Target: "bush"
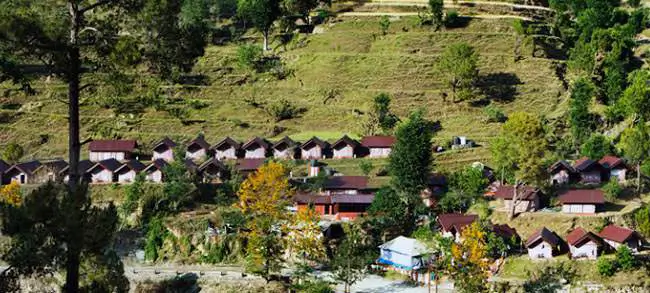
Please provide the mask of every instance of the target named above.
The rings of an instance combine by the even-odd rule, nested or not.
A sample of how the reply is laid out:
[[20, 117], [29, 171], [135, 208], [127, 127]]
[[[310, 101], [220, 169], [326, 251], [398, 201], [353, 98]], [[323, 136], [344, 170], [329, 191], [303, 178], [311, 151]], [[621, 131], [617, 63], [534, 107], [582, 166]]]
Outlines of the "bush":
[[359, 163], [359, 167], [361, 171], [365, 176], [369, 176], [369, 175], [372, 171], [374, 168], [374, 167], [371, 161], [367, 160], [361, 160]]
[[460, 22], [460, 18], [459, 13], [455, 10], [448, 10], [444, 20], [445, 27], [455, 27], [459, 26]]
[[256, 45], [241, 45], [237, 50], [237, 62], [240, 67], [244, 68], [255, 69], [256, 66], [259, 60], [261, 59], [263, 51], [262, 48]]
[[15, 143], [9, 143], [5, 148], [2, 154], [3, 159], [9, 163], [14, 163], [21, 159], [22, 158], [24, 154], [24, 150], [23, 149], [19, 144]]
[[505, 115], [501, 109], [497, 107], [492, 105], [489, 105], [483, 109], [484, 112], [488, 118], [487, 121], [490, 122], [496, 122], [501, 123], [506, 121], [507, 119], [506, 115]]
[[608, 138], [604, 136], [599, 134], [595, 134], [588, 138], [586, 142], [582, 146], [580, 150], [582, 155], [594, 160], [598, 160], [604, 156], [613, 153], [614, 149], [612, 144]]
[[633, 255], [632, 256], [632, 252], [627, 246], [623, 245], [618, 248], [618, 249], [616, 253], [616, 261], [619, 267], [623, 270], [629, 270], [633, 269], [636, 265], [636, 261]]
[[295, 118], [302, 111], [298, 107], [294, 105], [285, 99], [281, 99], [271, 104], [266, 107], [267, 113], [272, 116], [275, 120], [277, 122], [284, 120], [289, 119]]
[[616, 266], [615, 262], [609, 259], [602, 257], [598, 259], [597, 263], [597, 267], [598, 271], [601, 276], [606, 276], [608, 277], [614, 275], [616, 272]]
[[615, 200], [622, 194], [623, 190], [619, 183], [616, 179], [611, 179], [608, 183], [604, 185], [602, 189], [604, 193], [607, 200], [611, 202]]
[[305, 293], [332, 293], [336, 292], [331, 288], [331, 286], [328, 282], [321, 280], [312, 280], [302, 283], [304, 284], [296, 285], [295, 288], [296, 292]]

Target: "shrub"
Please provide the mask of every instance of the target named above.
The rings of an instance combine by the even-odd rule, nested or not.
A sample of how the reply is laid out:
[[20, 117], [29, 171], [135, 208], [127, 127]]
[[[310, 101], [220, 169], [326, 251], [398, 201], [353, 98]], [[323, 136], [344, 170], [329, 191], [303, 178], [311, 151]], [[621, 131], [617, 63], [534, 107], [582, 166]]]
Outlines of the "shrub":
[[612, 144], [608, 138], [599, 134], [595, 134], [590, 136], [587, 140], [582, 146], [580, 150], [581, 154], [591, 159], [597, 160], [608, 154], [612, 154], [614, 150]]
[[598, 259], [597, 263], [597, 267], [598, 271], [601, 276], [606, 276], [608, 277], [614, 275], [616, 271], [616, 267], [615, 263], [612, 260], [602, 257]]
[[19, 144], [15, 143], [9, 143], [5, 148], [2, 154], [3, 159], [9, 163], [14, 163], [18, 161], [24, 155], [24, 151], [22, 147]]
[[459, 13], [455, 10], [448, 10], [444, 20], [445, 27], [455, 27], [459, 26], [460, 22], [460, 18]]
[[385, 15], [383, 16], [382, 16], [379, 22], [379, 24], [381, 31], [383, 35], [386, 35], [390, 26], [390, 18], [389, 20], [388, 16]]
[[263, 51], [262, 48], [256, 45], [241, 45], [237, 50], [237, 62], [240, 67], [244, 68], [255, 69], [257, 62], [261, 59]]
[[373, 163], [368, 160], [361, 160], [359, 163], [359, 167], [361, 171], [365, 176], [369, 176], [370, 172], [371, 173], [374, 168]]
[[623, 270], [629, 270], [633, 269], [636, 265], [636, 261], [633, 255], [632, 256], [632, 252], [627, 246], [623, 245], [618, 248], [618, 249], [616, 253], [616, 261], [619, 267]]
[[505, 115], [501, 109], [497, 107], [492, 105], [489, 105], [483, 109], [484, 112], [488, 118], [487, 121], [490, 122], [496, 122], [501, 123], [506, 121], [507, 119], [506, 115]]
[[602, 189], [604, 193], [607, 200], [611, 202], [615, 200], [622, 194], [623, 190], [619, 183], [616, 179], [612, 178], [608, 183], [604, 185]]
[[302, 284], [294, 286], [297, 291], [297, 292], [306, 293], [332, 293], [336, 292], [331, 288], [331, 285], [327, 282], [323, 280], [309, 280], [311, 281], [307, 281]]
[[267, 113], [272, 116], [275, 120], [277, 122], [284, 120], [289, 119], [295, 118], [301, 111], [298, 107], [294, 105], [286, 99], [281, 99], [272, 103], [266, 107]]

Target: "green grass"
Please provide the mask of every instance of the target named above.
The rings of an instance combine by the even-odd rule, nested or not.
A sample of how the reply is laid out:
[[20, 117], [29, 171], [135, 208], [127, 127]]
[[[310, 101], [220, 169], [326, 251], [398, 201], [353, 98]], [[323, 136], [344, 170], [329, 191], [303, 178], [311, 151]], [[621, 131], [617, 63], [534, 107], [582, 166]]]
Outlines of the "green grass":
[[[287, 135], [298, 140], [304, 140], [314, 135], [333, 141], [344, 133], [357, 138], [363, 133], [360, 124], [365, 112], [369, 111], [373, 97], [382, 92], [389, 93], [393, 99], [392, 108], [401, 118], [417, 108], [424, 108], [429, 118], [441, 121], [442, 129], [435, 137], [436, 143], [443, 143], [456, 135], [464, 135], [484, 146], [473, 150], [437, 155], [437, 169], [453, 169], [474, 161], [487, 161], [490, 155], [485, 146], [500, 132], [500, 124], [484, 123], [484, 115], [481, 108], [462, 103], [442, 102], [441, 92], [447, 91], [442, 77], [435, 65], [439, 54], [451, 43], [463, 41], [473, 45], [481, 55], [480, 66], [481, 75], [510, 74], [517, 79], [514, 100], [509, 102], [493, 102], [507, 114], [522, 110], [550, 116], [563, 112], [561, 85], [554, 74], [553, 60], [530, 58], [514, 63], [513, 52], [514, 38], [509, 20], [472, 20], [466, 28], [434, 32], [430, 28], [418, 26], [416, 18], [408, 17], [392, 22], [389, 35], [380, 36], [376, 18], [346, 18], [332, 26], [325, 26], [325, 33], [305, 36], [306, 46], [298, 48], [289, 47], [278, 54], [295, 73], [285, 80], [277, 80], [268, 75], [253, 74], [236, 66], [236, 44], [209, 47], [195, 68], [195, 73], [207, 76], [208, 85], [177, 91], [172, 94], [187, 99], [199, 99], [208, 103], [206, 108], [190, 111], [190, 118], [201, 122], [185, 125], [167, 113], [148, 109], [141, 115], [115, 115], [113, 111], [86, 103], [82, 107], [82, 138], [110, 136], [138, 139], [145, 150], [165, 135], [184, 142], [203, 132], [210, 143], [215, 143], [226, 135], [245, 141], [256, 134], [274, 139]], [[65, 87], [60, 81], [43, 79], [33, 85], [39, 92], [37, 96], [27, 97], [16, 91], [7, 91], [0, 102], [4, 104], [16, 103], [20, 106], [31, 102], [31, 108], [18, 114], [12, 109], [0, 109], [0, 115], [13, 112], [16, 116], [7, 123], [0, 123], [0, 146], [10, 142], [19, 142], [26, 150], [25, 159], [58, 156], [65, 157], [67, 153], [66, 105], [54, 99], [65, 97]], [[276, 122], [263, 110], [248, 105], [244, 100], [253, 98], [261, 104], [283, 98], [308, 110], [298, 118]], [[324, 96], [326, 91], [339, 91], [338, 97], [325, 103]], [[354, 173], [352, 164], [339, 167], [349, 173]], [[278, 127], [286, 129], [281, 133], [272, 137]], [[7, 83], [2, 88], [11, 88]], [[96, 97], [104, 98], [97, 92]]]

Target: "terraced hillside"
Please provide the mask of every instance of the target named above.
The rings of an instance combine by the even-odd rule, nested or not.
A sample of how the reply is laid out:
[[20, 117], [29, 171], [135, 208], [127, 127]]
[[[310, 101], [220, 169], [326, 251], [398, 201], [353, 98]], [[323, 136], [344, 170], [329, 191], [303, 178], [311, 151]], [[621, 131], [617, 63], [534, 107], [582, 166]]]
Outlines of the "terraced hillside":
[[[320, 33], [303, 36], [276, 50], [288, 69], [294, 72], [285, 79], [279, 80], [268, 74], [255, 74], [236, 65], [237, 43], [208, 47], [205, 55], [196, 65], [194, 73], [206, 77], [199, 85], [167, 87], [162, 91], [181, 101], [190, 101], [201, 106], [189, 107], [183, 122], [168, 112], [148, 108], [141, 114], [116, 114], [113, 110], [88, 101], [82, 107], [82, 138], [116, 137], [133, 138], [142, 142], [145, 149], [163, 136], [186, 141], [203, 131], [209, 143], [214, 143], [225, 135], [244, 140], [256, 135], [272, 138], [289, 135], [299, 140], [315, 135], [328, 139], [334, 139], [345, 133], [357, 136], [361, 134], [360, 123], [374, 96], [382, 92], [389, 93], [393, 99], [392, 108], [400, 117], [417, 108], [424, 108], [430, 118], [441, 122], [442, 128], [435, 138], [441, 144], [455, 135], [466, 135], [483, 146], [463, 152], [440, 154], [437, 164], [451, 168], [461, 163], [488, 159], [489, 153], [485, 147], [500, 130], [498, 123], [487, 123], [482, 108], [489, 101], [509, 113], [522, 110], [550, 116], [562, 113], [563, 89], [555, 74], [557, 60], [528, 57], [515, 63], [513, 54], [515, 39], [510, 19], [472, 19], [465, 27], [435, 32], [429, 27], [419, 27], [416, 17], [392, 18], [388, 35], [381, 35], [377, 17], [342, 17], [322, 27]], [[38, 95], [25, 96], [7, 84], [0, 102], [0, 148], [10, 142], [18, 142], [26, 148], [26, 159], [66, 155], [66, 105], [58, 100], [65, 94], [65, 86], [57, 80], [44, 78], [34, 85]], [[479, 104], [444, 102], [441, 93], [447, 90], [436, 66], [436, 61], [442, 50], [454, 42], [468, 42], [480, 53], [481, 95], [487, 97]], [[252, 105], [268, 103], [281, 97], [306, 110], [299, 118], [276, 122], [262, 109]], [[100, 90], [90, 94], [95, 98], [104, 99]], [[260, 42], [254, 35], [250, 35], [249, 42]], [[145, 86], [136, 86], [136, 91], [144, 91]]]

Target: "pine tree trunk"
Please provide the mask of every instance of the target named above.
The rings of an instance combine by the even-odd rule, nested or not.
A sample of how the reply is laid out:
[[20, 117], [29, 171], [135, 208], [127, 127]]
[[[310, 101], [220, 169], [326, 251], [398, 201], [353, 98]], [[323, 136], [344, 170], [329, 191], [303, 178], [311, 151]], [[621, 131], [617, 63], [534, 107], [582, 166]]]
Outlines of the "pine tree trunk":
[[269, 35], [269, 31], [267, 30], [266, 29], [263, 33], [263, 51], [268, 51], [269, 49], [269, 43], [268, 39]]
[[641, 189], [640, 177], [641, 173], [640, 168], [640, 163], [641, 162], [637, 163], [637, 194], [640, 195]]
[[515, 180], [515, 183], [513, 187], [513, 197], [511, 202], [511, 206], [509, 214], [509, 219], [513, 219], [515, 215], [517, 200], [517, 183]]

